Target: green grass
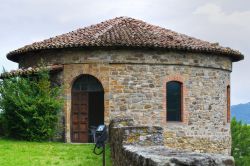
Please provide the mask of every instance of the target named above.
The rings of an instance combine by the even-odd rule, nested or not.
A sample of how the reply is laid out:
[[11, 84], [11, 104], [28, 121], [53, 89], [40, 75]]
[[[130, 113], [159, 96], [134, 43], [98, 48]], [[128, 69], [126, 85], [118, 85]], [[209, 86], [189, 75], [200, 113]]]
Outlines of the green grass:
[[[102, 166], [102, 155], [96, 155], [92, 153], [94, 146], [93, 144], [73, 144], [59, 143], [43, 142], [44, 143], [37, 142], [30, 142], [10, 140], [0, 138], [0, 166]], [[106, 149], [106, 162], [107, 166], [111, 165], [110, 162], [110, 150], [108, 146]]]

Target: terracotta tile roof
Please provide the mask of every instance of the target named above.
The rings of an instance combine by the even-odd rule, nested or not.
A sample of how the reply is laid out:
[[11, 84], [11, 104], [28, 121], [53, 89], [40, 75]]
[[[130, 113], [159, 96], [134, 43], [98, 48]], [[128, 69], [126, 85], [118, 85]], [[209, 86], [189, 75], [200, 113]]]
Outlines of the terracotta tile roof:
[[[9, 72], [5, 72], [1, 74], [0, 75], [0, 79], [1, 79], [17, 76], [31, 75], [36, 73], [42, 69], [42, 67], [31, 67], [24, 69], [20, 68], [22, 69], [13, 70]], [[63, 65], [53, 65], [49, 66], [44, 67], [51, 72], [63, 70]]]
[[19, 49], [13, 51], [7, 54], [7, 58], [14, 61], [17, 61], [17, 57], [21, 56], [21, 54], [26, 52], [38, 50], [49, 49], [67, 48], [84, 47], [116, 47], [154, 48], [160, 48], [172, 50], [189, 51], [208, 53], [212, 53], [226, 55], [232, 57], [233, 61], [237, 61], [242, 59], [245, 57], [238, 51], [234, 50], [227, 47], [223, 47], [216, 43], [211, 43], [204, 41], [182, 34], [157, 26], [149, 24], [143, 21], [127, 17], [118, 17], [100, 23], [83, 28], [45, 40], [40, 42], [36, 42], [30, 45], [27, 45]]

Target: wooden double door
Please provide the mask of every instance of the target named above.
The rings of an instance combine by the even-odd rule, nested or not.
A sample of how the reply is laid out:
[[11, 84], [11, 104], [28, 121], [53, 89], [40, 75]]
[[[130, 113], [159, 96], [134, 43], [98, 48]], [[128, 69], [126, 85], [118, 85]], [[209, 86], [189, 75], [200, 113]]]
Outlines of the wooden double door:
[[91, 134], [90, 130], [93, 126], [97, 126], [104, 123], [104, 90], [102, 85], [100, 81], [92, 75], [84, 74], [85, 75], [80, 75], [74, 82], [72, 86], [71, 97], [71, 142], [75, 142], [84, 143], [91, 142]]
[[74, 90], [73, 92], [72, 90], [72, 98], [71, 119], [71, 142], [80, 143], [85, 143], [92, 142], [93, 140], [91, 134], [90, 128], [93, 126], [97, 126], [104, 123], [104, 94], [102, 91], [96, 92], [87, 92]]

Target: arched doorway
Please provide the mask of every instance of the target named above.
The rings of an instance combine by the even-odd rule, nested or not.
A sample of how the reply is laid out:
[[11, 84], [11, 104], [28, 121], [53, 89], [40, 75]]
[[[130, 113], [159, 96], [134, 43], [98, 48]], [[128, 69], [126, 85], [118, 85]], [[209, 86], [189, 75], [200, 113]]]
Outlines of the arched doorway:
[[72, 88], [71, 97], [72, 95], [71, 108], [71, 142], [79, 142], [83, 143], [92, 142], [92, 140], [90, 136], [90, 129], [92, 126], [96, 126], [104, 123], [104, 90], [102, 85], [98, 79], [93, 76], [89, 75], [80, 75], [74, 82]]

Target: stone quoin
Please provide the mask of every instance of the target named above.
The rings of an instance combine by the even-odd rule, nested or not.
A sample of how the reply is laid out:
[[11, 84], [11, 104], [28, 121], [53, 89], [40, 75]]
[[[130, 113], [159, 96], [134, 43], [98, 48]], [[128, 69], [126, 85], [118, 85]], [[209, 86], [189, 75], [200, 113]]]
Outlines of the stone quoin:
[[163, 128], [164, 146], [171, 148], [201, 152], [216, 153], [230, 155], [231, 148], [230, 121], [228, 117], [229, 113], [230, 96], [228, 88], [230, 84], [230, 74], [232, 70], [232, 62], [241, 61], [245, 57], [238, 51], [221, 46], [217, 43], [211, 43], [204, 41], [135, 19], [127, 17], [119, 17], [83, 28], [17, 49], [7, 54], [7, 58], [19, 64], [19, 70], [1, 74], [1, 78], [16, 75], [28, 74], [36, 71], [42, 61], [51, 71], [51, 80], [64, 88], [64, 107], [61, 113], [60, 127], [56, 137], [67, 142], [91, 142], [89, 129], [101, 123], [109, 124], [111, 120], [118, 117], [123, 118], [131, 118], [136, 125], [159, 126]]

